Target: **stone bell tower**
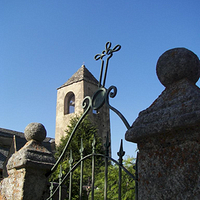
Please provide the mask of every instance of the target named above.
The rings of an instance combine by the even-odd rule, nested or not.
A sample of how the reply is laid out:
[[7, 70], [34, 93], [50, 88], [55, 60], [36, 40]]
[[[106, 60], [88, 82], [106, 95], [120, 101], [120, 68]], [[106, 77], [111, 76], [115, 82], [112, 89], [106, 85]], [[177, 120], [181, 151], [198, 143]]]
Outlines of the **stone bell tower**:
[[[93, 97], [92, 96], [98, 87], [98, 82], [94, 76], [89, 71], [83, 64], [80, 69], [65, 83], [57, 89], [57, 95], [56, 118], [55, 142], [54, 143], [59, 144], [61, 137], [66, 134], [65, 130], [66, 130], [70, 120], [72, 118], [77, 114], [81, 114], [83, 112], [82, 103], [83, 99], [87, 96]], [[89, 116], [91, 120], [97, 127], [99, 136], [102, 138], [103, 144], [105, 143], [105, 139], [108, 131], [110, 138], [110, 120], [109, 109], [104, 105], [98, 112], [90, 111]]]

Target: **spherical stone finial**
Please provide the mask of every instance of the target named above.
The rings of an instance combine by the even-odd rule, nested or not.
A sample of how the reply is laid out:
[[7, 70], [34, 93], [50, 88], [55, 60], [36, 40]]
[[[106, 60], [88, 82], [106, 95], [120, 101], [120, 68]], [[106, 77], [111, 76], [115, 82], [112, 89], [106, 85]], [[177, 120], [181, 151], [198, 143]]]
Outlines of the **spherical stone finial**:
[[195, 54], [191, 51], [185, 48], [175, 48], [167, 51], [163, 53], [160, 57], [157, 62], [156, 69], [156, 71], [158, 78], [162, 84], [166, 87], [167, 87], [175, 82], [185, 78], [195, 84], [198, 80], [200, 75], [200, 63], [199, 59], [196, 54]]
[[37, 142], [42, 142], [46, 137], [46, 130], [44, 126], [40, 123], [31, 123], [27, 125], [24, 131], [25, 137], [27, 141], [34, 140], [39, 141]]

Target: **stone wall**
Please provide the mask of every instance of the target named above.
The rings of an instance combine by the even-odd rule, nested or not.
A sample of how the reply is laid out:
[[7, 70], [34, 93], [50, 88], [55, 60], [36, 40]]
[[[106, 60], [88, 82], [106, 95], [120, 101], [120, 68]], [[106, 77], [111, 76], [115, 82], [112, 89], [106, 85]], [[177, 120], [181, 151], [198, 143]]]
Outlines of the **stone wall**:
[[[77, 82], [58, 89], [57, 92], [57, 96], [56, 115], [56, 122], [55, 139], [55, 143], [58, 144], [59, 144], [61, 138], [65, 135], [65, 131], [70, 120], [72, 118], [76, 115], [74, 114], [79, 114], [83, 112], [82, 106], [82, 102], [84, 98], [83, 85], [84, 87], [82, 80], [81, 82]], [[70, 93], [68, 92], [73, 92], [75, 96], [75, 113], [66, 114], [65, 116], [64, 112], [64, 101], [66, 94]]]
[[153, 103], [150, 107], [140, 113], [138, 117], [133, 124], [130, 130], [126, 131], [126, 140], [137, 143], [139, 151], [138, 158], [138, 200], [145, 200], [196, 200], [200, 200], [200, 89], [195, 85], [199, 78], [200, 72], [200, 65], [199, 58], [192, 52], [184, 48], [176, 48], [165, 52], [159, 59], [157, 63], [156, 69], [158, 77], [161, 82], [166, 88], [162, 93]]
[[55, 160], [52, 154], [42, 145], [42, 141], [46, 138], [46, 131], [43, 125], [38, 123], [30, 123], [26, 128], [24, 133], [26, 138], [28, 142], [18, 151], [12, 155], [8, 161], [7, 168], [9, 176], [1, 181], [0, 186], [0, 200], [43, 200], [47, 198], [48, 192], [47, 184], [48, 182], [48, 177], [46, 177], [47, 172], [49, 172], [53, 165]]

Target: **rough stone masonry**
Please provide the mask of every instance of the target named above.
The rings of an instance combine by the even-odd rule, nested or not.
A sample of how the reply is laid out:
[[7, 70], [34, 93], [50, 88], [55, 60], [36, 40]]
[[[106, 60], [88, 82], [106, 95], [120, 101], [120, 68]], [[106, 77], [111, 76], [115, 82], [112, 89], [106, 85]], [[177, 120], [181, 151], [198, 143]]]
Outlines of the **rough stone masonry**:
[[45, 174], [50, 171], [55, 162], [55, 160], [51, 152], [50, 152], [40, 143], [44, 140], [46, 136], [46, 132], [45, 128], [42, 124], [38, 123], [30, 123], [25, 129], [24, 133], [26, 138], [28, 142], [18, 151], [12, 155], [8, 161], [7, 168], [9, 176], [3, 180], [0, 184], [0, 200], [42, 200], [47, 199], [44, 197], [48, 197], [47, 190], [48, 190], [47, 186], [48, 178]]
[[200, 200], [200, 89], [196, 85], [200, 75], [200, 63], [199, 59], [194, 53], [187, 49], [183, 48], [176, 48], [166, 51], [158, 60], [156, 70], [158, 78], [162, 84], [166, 87], [162, 93], [152, 104], [149, 108], [139, 113], [138, 117], [132, 125], [131, 129], [127, 131], [125, 136], [126, 140], [137, 143], [139, 151], [138, 158], [138, 174], [139, 178], [138, 183], [139, 187], [138, 194], [138, 200]]

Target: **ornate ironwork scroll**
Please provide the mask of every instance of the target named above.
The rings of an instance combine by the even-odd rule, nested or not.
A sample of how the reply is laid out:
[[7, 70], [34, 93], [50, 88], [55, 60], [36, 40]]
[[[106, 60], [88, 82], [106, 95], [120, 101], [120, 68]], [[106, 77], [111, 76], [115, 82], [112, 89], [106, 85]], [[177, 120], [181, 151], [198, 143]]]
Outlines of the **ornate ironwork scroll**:
[[[92, 101], [92, 105], [94, 110], [98, 109], [105, 103], [109, 109], [110, 109], [116, 113], [121, 119], [125, 125], [127, 129], [130, 129], [130, 126], [127, 120], [126, 119], [117, 109], [110, 105], [109, 101], [109, 97], [113, 98], [115, 97], [117, 93], [117, 89], [115, 86], [111, 86], [107, 89], [105, 89], [105, 85], [107, 74], [109, 60], [113, 55], [113, 53], [118, 51], [122, 48], [121, 47], [119, 44], [117, 45], [112, 49], [111, 48], [111, 42], [107, 42], [105, 46], [105, 50], [103, 50], [101, 54], [96, 54], [94, 58], [96, 60], [97, 60], [101, 59], [101, 68], [99, 82], [99, 88], [95, 94], [94, 95]], [[103, 80], [103, 84], [101, 84], [102, 80], [103, 71], [104, 67], [104, 60], [103, 58], [107, 55], [105, 70]]]
[[[98, 88], [92, 97], [92, 98], [88, 96], [83, 99], [82, 106], [84, 112], [81, 117], [78, 121], [73, 130], [69, 138], [67, 143], [64, 148], [63, 151], [55, 164], [52, 168], [50, 173], [47, 174], [47, 176], [51, 174], [58, 166], [61, 162], [77, 129], [80, 124], [85, 117], [91, 109], [96, 110], [100, 109], [104, 104], [110, 109], [116, 113], [121, 119], [125, 125], [127, 129], [130, 129], [130, 125], [126, 119], [117, 109], [110, 105], [109, 98], [114, 98], [117, 93], [117, 89], [115, 86], [111, 86], [106, 90], [105, 85], [107, 75], [108, 65], [110, 59], [113, 55], [113, 53], [119, 51], [122, 47], [120, 45], [116, 45], [112, 50], [111, 46], [111, 42], [107, 42], [105, 46], [105, 50], [103, 50], [101, 54], [96, 54], [94, 58], [97, 60], [101, 60], [101, 67], [99, 81]], [[127, 169], [123, 167], [122, 163], [123, 159], [122, 158], [125, 153], [123, 150], [122, 141], [121, 143], [120, 150], [118, 153], [119, 158], [119, 162], [118, 162], [109, 156], [109, 151], [110, 143], [108, 137], [105, 145], [106, 149], [106, 155], [100, 154], [95, 153], [95, 139], [92, 145], [93, 149], [92, 150], [92, 154], [87, 155], [83, 157], [83, 150], [84, 148], [81, 141], [81, 147], [80, 151], [81, 157], [77, 163], [72, 166], [73, 161], [72, 157], [72, 153], [70, 153], [70, 171], [59, 181], [59, 185], [54, 192], [50, 194], [49, 200], [53, 198], [52, 197], [59, 189], [65, 180], [69, 177], [72, 179], [72, 173], [77, 167], [77, 166], [81, 165], [80, 180], [80, 197], [81, 199], [82, 189], [83, 165], [83, 161], [91, 157], [92, 159], [92, 199], [94, 199], [94, 179], [95, 181], [94, 172], [95, 156], [100, 156], [105, 158], [105, 184], [104, 189], [105, 187], [104, 199], [107, 199], [107, 182], [108, 164], [108, 160], [113, 162], [119, 166], [119, 178], [120, 176], [119, 187], [121, 184], [121, 171], [122, 169], [130, 176], [137, 181], [134, 176], [134, 175], [130, 173]], [[106, 55], [107, 57], [105, 66], [104, 70], [104, 59]], [[121, 188], [119, 191], [119, 199], [121, 199]], [[69, 192], [69, 199], [71, 199], [71, 193]], [[72, 188], [70, 184], [69, 190], [70, 192]], [[103, 77], [103, 82], [101, 81]], [[104, 77], [103, 75], [104, 72]], [[71, 180], [70, 183], [71, 185]]]
[[[82, 108], [85, 110], [83, 114], [77, 123], [73, 130], [65, 147], [62, 153], [57, 161], [51, 170], [51, 171], [48, 175], [54, 171], [63, 158], [74, 135], [78, 127], [84, 118], [88, 113], [90, 109], [97, 110], [101, 108], [104, 104], [110, 109], [114, 111], [121, 119], [125, 125], [127, 129], [130, 129], [130, 126], [128, 122], [124, 116], [117, 109], [110, 105], [109, 101], [109, 97], [113, 98], [115, 97], [117, 93], [117, 88], [114, 86], [110, 86], [107, 90], [105, 87], [107, 72], [109, 60], [113, 55], [113, 53], [119, 51], [121, 48], [120, 44], [116, 45], [112, 50], [111, 46], [111, 42], [107, 42], [105, 46], [105, 50], [103, 50], [101, 54], [96, 54], [94, 58], [97, 60], [101, 59], [101, 68], [99, 82], [99, 87], [97, 91], [93, 94], [92, 100], [90, 96], [85, 97], [82, 103]], [[103, 80], [103, 84], [101, 84], [102, 80], [102, 76], [104, 67], [104, 60], [103, 58], [107, 55], [105, 70]]]
[[[99, 82], [99, 87], [105, 87], [105, 83], [106, 79], [108, 66], [109, 60], [113, 55], [113, 53], [118, 51], [122, 48], [121, 47], [120, 45], [116, 45], [112, 50], [111, 47], [111, 42], [107, 42], [105, 46], [105, 50], [103, 50], [101, 54], [96, 54], [94, 58], [96, 60], [102, 59], [100, 60], [102, 61], [101, 68]], [[108, 56], [106, 60], [106, 63], [104, 75], [103, 83], [101, 86], [103, 72], [104, 66], [104, 61], [103, 59], [107, 54]]]

